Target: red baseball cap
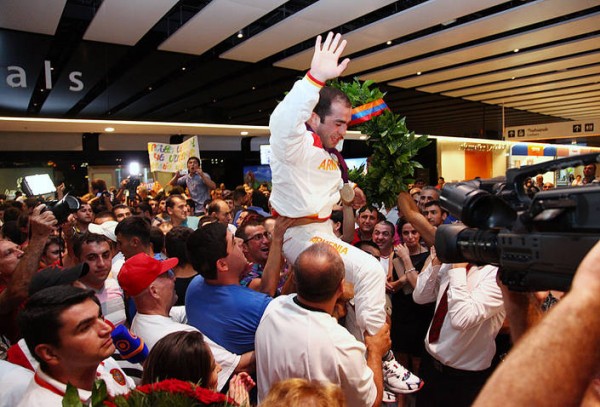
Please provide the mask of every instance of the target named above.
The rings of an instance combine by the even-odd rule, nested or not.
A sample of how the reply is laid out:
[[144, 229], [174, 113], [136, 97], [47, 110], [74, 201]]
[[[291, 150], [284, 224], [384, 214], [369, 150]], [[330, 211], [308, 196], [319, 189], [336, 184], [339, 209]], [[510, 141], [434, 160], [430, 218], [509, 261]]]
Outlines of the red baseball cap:
[[144, 253], [140, 253], [125, 261], [118, 275], [118, 282], [125, 293], [131, 296], [135, 296], [139, 294], [145, 289], [160, 275], [175, 267], [178, 263], [178, 258], [168, 258], [163, 261], [157, 260], [150, 256]]

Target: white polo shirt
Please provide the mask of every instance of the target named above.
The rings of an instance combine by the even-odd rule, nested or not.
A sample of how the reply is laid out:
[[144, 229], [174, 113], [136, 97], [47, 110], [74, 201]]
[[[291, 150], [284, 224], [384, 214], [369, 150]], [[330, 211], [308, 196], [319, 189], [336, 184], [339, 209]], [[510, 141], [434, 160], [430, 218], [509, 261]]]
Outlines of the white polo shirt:
[[274, 299], [267, 307], [256, 332], [256, 351], [258, 400], [263, 400], [274, 383], [290, 378], [303, 378], [308, 380], [325, 381], [339, 385], [344, 393], [349, 407], [362, 407], [372, 405], [378, 395], [373, 373], [366, 363], [366, 347], [353, 336], [330, 315], [322, 311], [309, 309], [296, 303], [296, 295], [285, 295]]

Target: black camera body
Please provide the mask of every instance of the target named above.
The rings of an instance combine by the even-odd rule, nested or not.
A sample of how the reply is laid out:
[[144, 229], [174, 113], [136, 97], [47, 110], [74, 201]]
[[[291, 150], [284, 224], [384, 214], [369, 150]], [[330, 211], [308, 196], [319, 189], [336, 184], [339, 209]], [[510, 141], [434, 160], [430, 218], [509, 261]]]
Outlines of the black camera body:
[[518, 291], [568, 290], [574, 274], [582, 259], [600, 239], [600, 187], [596, 184], [580, 187], [568, 187], [539, 192], [530, 199], [523, 185], [526, 178], [538, 174], [576, 166], [600, 162], [600, 154], [587, 154], [581, 156], [559, 159], [518, 169], [508, 169], [505, 179], [477, 180], [447, 184], [443, 188], [440, 199], [442, 206], [465, 224], [442, 225], [437, 229], [435, 246], [439, 259], [448, 263], [467, 262], [500, 266], [500, 278], [510, 289]]
[[55, 201], [49, 201], [45, 202], [47, 207], [53, 214], [57, 220], [58, 224], [63, 224], [71, 213], [75, 213], [80, 207], [80, 203], [79, 199], [68, 194], [66, 194], [61, 200]]

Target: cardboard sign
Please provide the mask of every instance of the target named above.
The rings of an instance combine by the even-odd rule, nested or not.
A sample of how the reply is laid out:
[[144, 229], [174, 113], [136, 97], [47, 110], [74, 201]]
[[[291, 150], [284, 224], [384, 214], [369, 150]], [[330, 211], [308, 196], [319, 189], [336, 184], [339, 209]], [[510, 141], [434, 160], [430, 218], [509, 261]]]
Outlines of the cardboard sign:
[[174, 172], [187, 168], [187, 160], [191, 157], [200, 157], [198, 142], [197, 136], [194, 136], [180, 144], [148, 143], [148, 151], [151, 171]]

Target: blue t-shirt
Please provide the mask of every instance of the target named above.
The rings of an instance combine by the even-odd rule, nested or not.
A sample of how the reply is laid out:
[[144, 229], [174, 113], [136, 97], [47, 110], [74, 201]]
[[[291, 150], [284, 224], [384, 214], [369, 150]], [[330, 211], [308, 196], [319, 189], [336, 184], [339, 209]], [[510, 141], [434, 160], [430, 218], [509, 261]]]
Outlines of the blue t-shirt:
[[239, 285], [207, 285], [201, 276], [196, 276], [189, 285], [186, 294], [186, 312], [189, 324], [195, 327], [212, 340], [232, 353], [241, 354], [254, 350], [254, 342], [256, 330], [266, 308], [272, 299], [267, 295]]

